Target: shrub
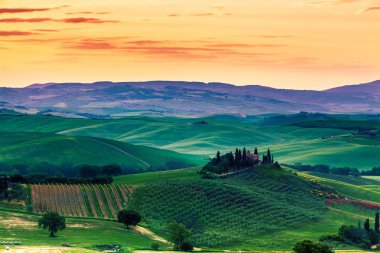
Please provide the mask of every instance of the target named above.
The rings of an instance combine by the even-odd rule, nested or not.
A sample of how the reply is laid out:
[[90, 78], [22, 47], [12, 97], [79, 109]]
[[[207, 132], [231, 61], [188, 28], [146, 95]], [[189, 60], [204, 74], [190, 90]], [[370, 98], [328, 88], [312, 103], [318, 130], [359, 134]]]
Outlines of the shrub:
[[186, 252], [193, 251], [193, 245], [189, 242], [184, 242], [183, 244], [182, 242], [181, 249], [182, 250]]
[[310, 240], [305, 240], [300, 242], [299, 242], [294, 246], [293, 251], [296, 253], [332, 253], [334, 252], [327, 244], [319, 242], [314, 242]]
[[151, 249], [153, 250], [157, 250], [155, 251], [159, 250], [160, 246], [160, 244], [158, 243], [152, 243], [151, 245]]

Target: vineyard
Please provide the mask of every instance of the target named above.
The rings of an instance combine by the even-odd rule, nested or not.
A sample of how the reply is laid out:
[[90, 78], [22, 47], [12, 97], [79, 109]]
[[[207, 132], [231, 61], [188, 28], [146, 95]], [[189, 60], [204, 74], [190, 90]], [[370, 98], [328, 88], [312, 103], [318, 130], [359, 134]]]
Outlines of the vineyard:
[[264, 168], [253, 171], [249, 171], [224, 179], [215, 179], [209, 180], [201, 179], [171, 180], [151, 183], [136, 189], [129, 205], [141, 213], [154, 232], [164, 235], [167, 223], [174, 220], [184, 224], [192, 230], [193, 234], [192, 239], [197, 246], [216, 247], [222, 247], [249, 240], [260, 235], [273, 233], [281, 230], [293, 228], [298, 229], [306, 224], [319, 221], [323, 216], [325, 209], [323, 199], [313, 193], [314, 189], [318, 188], [317, 184], [306, 180], [289, 172], [268, 168]]
[[117, 219], [117, 214], [128, 202], [130, 195], [134, 189], [133, 187], [124, 185], [64, 185], [56, 184], [44, 185], [32, 184], [30, 186], [31, 202], [32, 208], [34, 213], [57, 212], [64, 216], [85, 217], [91, 217], [109, 219]]

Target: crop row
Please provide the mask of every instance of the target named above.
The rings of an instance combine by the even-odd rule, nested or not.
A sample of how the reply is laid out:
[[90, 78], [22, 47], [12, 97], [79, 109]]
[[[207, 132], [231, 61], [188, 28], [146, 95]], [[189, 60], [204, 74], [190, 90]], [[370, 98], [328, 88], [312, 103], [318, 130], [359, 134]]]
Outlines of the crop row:
[[133, 187], [122, 185], [73, 185], [51, 184], [49, 185], [33, 184], [30, 187], [30, 196], [33, 212], [37, 213], [56, 212], [64, 216], [81, 217], [92, 217], [108, 219], [117, 219], [117, 213], [127, 204], [130, 195], [134, 189]]

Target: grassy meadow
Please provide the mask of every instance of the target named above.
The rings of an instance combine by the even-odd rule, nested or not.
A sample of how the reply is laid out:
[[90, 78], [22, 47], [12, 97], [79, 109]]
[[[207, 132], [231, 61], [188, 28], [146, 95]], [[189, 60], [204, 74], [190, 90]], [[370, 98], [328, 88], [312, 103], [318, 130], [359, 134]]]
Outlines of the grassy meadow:
[[139, 234], [134, 231], [125, 229], [124, 225], [116, 222], [94, 219], [66, 218], [66, 223], [67, 227], [65, 230], [58, 232], [57, 237], [52, 238], [48, 236], [48, 232], [37, 227], [38, 219], [41, 216], [22, 213], [18, 213], [7, 211], [0, 209], [0, 241], [21, 241], [23, 246], [46, 246], [59, 247], [63, 243], [69, 243], [76, 248], [82, 248], [93, 249], [94, 245], [105, 244], [109, 245], [116, 244], [120, 244], [123, 248], [128, 250], [143, 249], [149, 249], [151, 244], [154, 242], [149, 236]]
[[[68, 151], [68, 157], [75, 161], [75, 157], [69, 155], [82, 152], [81, 159], [88, 155], [88, 160], [103, 162], [109, 162], [108, 158], [104, 154], [112, 154], [112, 161], [126, 162], [126, 155], [116, 149], [121, 146], [125, 148], [122, 143], [127, 143], [173, 151], [189, 155], [188, 157], [177, 155], [181, 159], [185, 160], [190, 159], [197, 165], [204, 163], [209, 156], [214, 155], [216, 150], [226, 152], [237, 147], [247, 147], [252, 150], [256, 146], [262, 151], [270, 147], [274, 152], [276, 160], [282, 163], [324, 164], [334, 167], [355, 167], [362, 170], [366, 170], [378, 165], [378, 160], [375, 154], [380, 153], [380, 138], [356, 134], [358, 130], [369, 126], [374, 129], [379, 127], [379, 123], [363, 120], [343, 121], [339, 119], [327, 121], [294, 122], [297, 117], [290, 116], [284, 120], [278, 121], [273, 120], [270, 115], [252, 119], [225, 116], [189, 119], [168, 117], [157, 118], [151, 117], [132, 117], [117, 119], [102, 120], [94, 119], [71, 119], [48, 116], [35, 116], [0, 114], [0, 130], [4, 136], [13, 132], [24, 133], [27, 140], [29, 134], [31, 139], [46, 145], [45, 151], [52, 147], [51, 151], [62, 150], [54, 139], [63, 138], [62, 143]], [[13, 152], [17, 153], [20, 147], [34, 144], [24, 141], [15, 144], [15, 151], [10, 147], [10, 154], [0, 156], [0, 162], [12, 160]], [[51, 155], [51, 160], [61, 161], [63, 157], [56, 153], [45, 152], [43, 157]], [[97, 155], [98, 159], [85, 153], [86, 149]], [[92, 138], [103, 138], [101, 142], [95, 143]], [[38, 159], [38, 148], [32, 148], [37, 149], [32, 155]], [[43, 133], [51, 135], [38, 137], [36, 133]], [[107, 139], [114, 140], [110, 146]], [[134, 161], [132, 165], [138, 165], [139, 161]], [[29, 154], [23, 155], [29, 160]], [[69, 151], [78, 149], [77, 153]], [[142, 160], [150, 159], [138, 157]], [[137, 150], [144, 149], [140, 146]], [[12, 143], [3, 143], [8, 145]]]

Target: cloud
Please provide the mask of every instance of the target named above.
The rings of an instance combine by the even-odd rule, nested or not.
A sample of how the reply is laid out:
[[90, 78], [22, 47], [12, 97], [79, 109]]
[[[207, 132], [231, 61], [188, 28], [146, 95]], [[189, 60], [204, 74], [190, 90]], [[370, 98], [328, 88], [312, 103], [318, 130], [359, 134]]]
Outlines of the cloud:
[[58, 32], [62, 30], [54, 29], [35, 29], [32, 31], [43, 32]]
[[222, 43], [218, 44], [213, 44], [209, 45], [210, 47], [225, 48], [233, 47], [242, 48], [246, 48], [263, 47], [271, 48], [278, 47], [282, 47], [286, 45], [282, 44], [253, 44], [235, 43]]
[[66, 48], [88, 50], [105, 50], [116, 49], [118, 48], [114, 45], [110, 43], [106, 42], [88, 41], [81, 41], [81, 42], [63, 46]]
[[275, 39], [286, 38], [290, 38], [295, 36], [291, 35], [256, 35], [255, 37], [262, 38]]
[[372, 6], [374, 7], [370, 7], [364, 10], [364, 12], [376, 11], [380, 11], [380, 6]]
[[41, 12], [54, 10], [63, 8], [68, 7], [68, 5], [64, 5], [62, 6], [50, 8], [0, 8], [0, 14], [4, 14], [21, 13], [37, 12]]
[[[77, 41], [69, 40], [62, 43], [62, 48], [76, 50], [80, 50], [81, 53], [87, 52], [91, 52], [92, 55], [95, 51], [101, 53], [115, 51], [120, 55], [125, 54], [143, 56], [150, 58], [158, 57], [155, 59], [164, 58], [176, 59], [203, 60], [213, 60], [228, 57], [246, 57], [259, 58], [265, 56], [270, 56], [275, 55], [272, 53], [252, 52], [252, 49], [258, 47], [272, 47], [281, 46], [283, 45], [267, 44], [259, 44], [255, 45], [234, 43], [228, 43], [210, 44], [210, 42], [198, 45], [193, 45], [194, 42], [170, 41], [143, 40], [127, 41], [117, 41], [111, 38], [105, 39], [101, 39], [90, 39]], [[191, 47], [188, 43], [192, 43]]]
[[24, 36], [33, 35], [37, 33], [22, 31], [0, 31], [0, 36]]
[[86, 11], [83, 11], [79, 12], [68, 12], [64, 14], [68, 15], [72, 15], [85, 14], [93, 14], [102, 15], [109, 14], [109, 12], [98, 12]]
[[75, 18], [68, 18], [59, 20], [58, 22], [60, 21], [66, 23], [92, 23], [96, 24], [103, 23], [116, 23], [119, 21], [111, 20], [103, 20], [95, 18], [88, 18], [82, 17], [79, 17]]
[[58, 19], [46, 18], [10, 18], [0, 19], [0, 23], [31, 23], [52, 22], [73, 23], [88, 23], [92, 24], [111, 23], [115, 23], [119, 21], [109, 20], [103, 20], [95, 18], [77, 17], [75, 18]]
[[198, 17], [205, 16], [214, 16], [214, 13], [193, 13], [195, 14], [190, 14], [190, 16], [194, 16]]

